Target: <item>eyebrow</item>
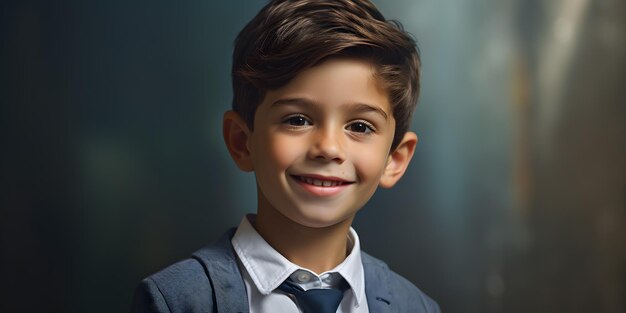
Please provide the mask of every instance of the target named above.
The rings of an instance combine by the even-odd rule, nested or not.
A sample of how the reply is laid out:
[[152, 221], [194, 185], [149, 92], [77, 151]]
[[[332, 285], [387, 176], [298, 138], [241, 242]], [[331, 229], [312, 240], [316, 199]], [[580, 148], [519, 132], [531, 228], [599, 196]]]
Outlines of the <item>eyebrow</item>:
[[[355, 103], [349, 105], [352, 111], [362, 113], [374, 112], [382, 116], [386, 120], [388, 119], [388, 115], [383, 109], [378, 106], [364, 103]], [[316, 102], [305, 98], [287, 98], [285, 99], [279, 99], [275, 101], [271, 104], [271, 107], [281, 106], [285, 105], [290, 106], [288, 105], [297, 106], [297, 105], [312, 106]]]

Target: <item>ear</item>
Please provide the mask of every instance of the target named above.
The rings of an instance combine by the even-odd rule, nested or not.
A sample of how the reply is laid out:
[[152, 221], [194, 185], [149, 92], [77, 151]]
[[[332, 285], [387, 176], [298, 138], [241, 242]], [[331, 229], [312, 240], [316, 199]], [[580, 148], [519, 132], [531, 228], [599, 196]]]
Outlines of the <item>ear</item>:
[[228, 111], [224, 113], [223, 122], [223, 137], [230, 154], [237, 166], [243, 171], [248, 172], [253, 171], [254, 167], [248, 147], [248, 140], [251, 132], [242, 117], [237, 113], [233, 111]]
[[416, 134], [412, 132], [407, 132], [394, 151], [389, 154], [384, 172], [380, 180], [380, 186], [384, 188], [390, 188], [394, 186], [404, 174], [414, 153], [418, 139]]

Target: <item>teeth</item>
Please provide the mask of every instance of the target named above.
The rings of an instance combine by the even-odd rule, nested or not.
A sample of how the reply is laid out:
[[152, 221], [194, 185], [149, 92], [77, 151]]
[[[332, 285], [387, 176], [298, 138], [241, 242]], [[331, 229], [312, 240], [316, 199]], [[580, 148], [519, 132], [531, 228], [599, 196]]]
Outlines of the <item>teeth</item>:
[[318, 186], [328, 187], [337, 186], [341, 184], [341, 182], [335, 181], [324, 181], [322, 180], [299, 176], [300, 180], [307, 183], [308, 184]]

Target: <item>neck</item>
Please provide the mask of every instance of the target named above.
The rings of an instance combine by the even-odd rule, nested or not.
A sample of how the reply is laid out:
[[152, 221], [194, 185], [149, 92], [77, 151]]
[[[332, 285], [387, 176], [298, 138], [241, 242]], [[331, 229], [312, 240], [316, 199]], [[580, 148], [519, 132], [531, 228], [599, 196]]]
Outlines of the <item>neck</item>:
[[294, 264], [311, 270], [318, 274], [332, 269], [342, 262], [347, 257], [348, 239], [348, 233], [353, 217], [332, 226], [317, 228], [304, 226], [289, 219], [273, 208], [266, 208], [259, 206], [257, 217], [254, 226], [258, 233], [276, 250]]

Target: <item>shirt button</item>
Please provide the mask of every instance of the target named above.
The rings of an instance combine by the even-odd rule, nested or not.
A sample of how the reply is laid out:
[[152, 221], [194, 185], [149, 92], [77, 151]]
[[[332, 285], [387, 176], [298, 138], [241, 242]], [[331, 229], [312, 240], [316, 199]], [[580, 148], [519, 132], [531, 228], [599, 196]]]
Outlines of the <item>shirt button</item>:
[[298, 273], [296, 279], [301, 283], [308, 282], [310, 279], [310, 275], [307, 273], [303, 271], [303, 272]]

